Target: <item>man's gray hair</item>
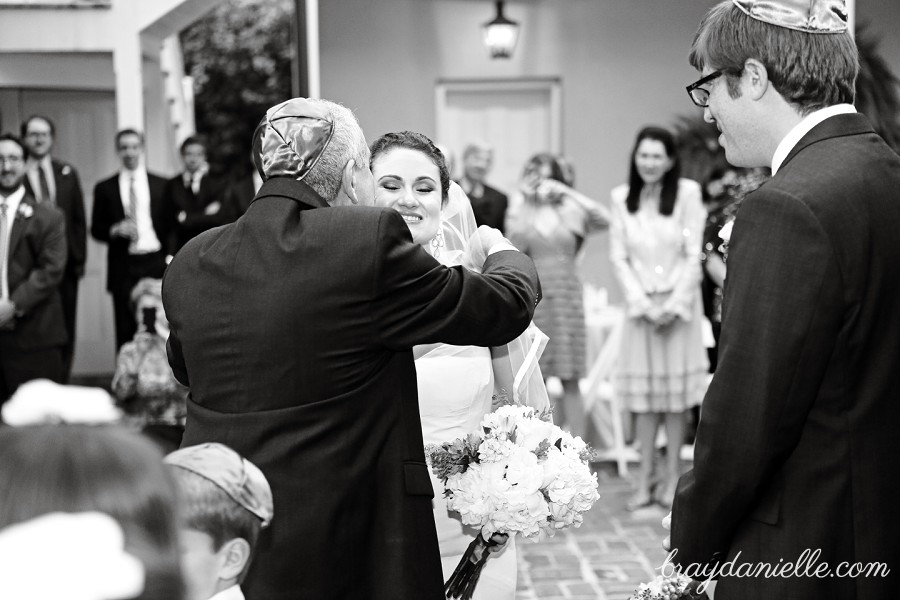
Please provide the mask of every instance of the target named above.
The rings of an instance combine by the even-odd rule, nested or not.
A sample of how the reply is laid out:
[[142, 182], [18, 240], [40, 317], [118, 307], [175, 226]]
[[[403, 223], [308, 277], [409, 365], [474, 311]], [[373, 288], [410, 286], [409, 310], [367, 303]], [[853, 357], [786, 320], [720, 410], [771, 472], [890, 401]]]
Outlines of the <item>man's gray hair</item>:
[[320, 104], [328, 110], [333, 120], [333, 133], [332, 138], [323, 151], [316, 163], [303, 179], [314, 191], [330, 204], [337, 196], [341, 188], [343, 169], [350, 160], [354, 161], [357, 168], [365, 168], [369, 163], [369, 150], [364, 135], [354, 114], [347, 108], [337, 103], [321, 99], [308, 99], [309, 102]]

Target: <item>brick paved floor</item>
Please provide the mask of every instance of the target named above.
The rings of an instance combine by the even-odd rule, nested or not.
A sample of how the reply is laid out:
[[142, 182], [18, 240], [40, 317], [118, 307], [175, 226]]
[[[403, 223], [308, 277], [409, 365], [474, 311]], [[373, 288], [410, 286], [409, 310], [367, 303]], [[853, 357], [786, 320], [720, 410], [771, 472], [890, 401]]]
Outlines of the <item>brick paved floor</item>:
[[668, 511], [654, 504], [631, 513], [625, 510], [625, 503], [633, 492], [631, 478], [619, 478], [611, 464], [595, 464], [600, 484], [601, 498], [587, 514], [582, 527], [558, 534], [554, 538], [535, 543], [519, 541], [519, 570], [517, 600], [626, 600], [641, 582], [648, 581], [659, 573], [653, 570], [663, 564], [666, 554], [660, 546], [666, 534], [660, 523]]

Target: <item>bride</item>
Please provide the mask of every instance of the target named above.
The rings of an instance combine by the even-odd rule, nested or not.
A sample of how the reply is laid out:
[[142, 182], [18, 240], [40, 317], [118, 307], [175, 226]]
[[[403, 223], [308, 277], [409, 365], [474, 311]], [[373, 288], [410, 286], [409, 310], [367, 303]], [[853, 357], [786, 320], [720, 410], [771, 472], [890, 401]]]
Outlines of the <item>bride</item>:
[[[414, 242], [421, 245], [443, 264], [474, 269], [482, 264], [484, 257], [472, 258], [477, 249], [468, 248], [468, 240], [476, 228], [470, 203], [459, 186], [451, 182], [443, 155], [427, 137], [418, 133], [405, 131], [385, 134], [372, 145], [371, 165], [376, 187], [376, 205], [394, 208], [400, 213], [409, 227]], [[508, 369], [503, 369], [495, 383], [495, 366], [510, 364], [504, 349], [495, 349], [493, 361], [491, 348], [435, 344], [415, 348], [419, 404], [425, 444], [439, 444], [479, 431], [482, 417], [491, 411], [495, 390], [505, 395], [517, 389]], [[458, 514], [449, 512], [443, 494], [443, 484], [431, 473], [434, 495], [434, 516], [439, 541], [445, 582], [450, 577], [467, 547], [479, 531], [462, 524]], [[517, 570], [515, 537], [511, 537], [499, 550], [490, 555], [475, 588], [474, 599], [511, 600], [515, 598]], [[540, 402], [547, 406], [545, 389]]]

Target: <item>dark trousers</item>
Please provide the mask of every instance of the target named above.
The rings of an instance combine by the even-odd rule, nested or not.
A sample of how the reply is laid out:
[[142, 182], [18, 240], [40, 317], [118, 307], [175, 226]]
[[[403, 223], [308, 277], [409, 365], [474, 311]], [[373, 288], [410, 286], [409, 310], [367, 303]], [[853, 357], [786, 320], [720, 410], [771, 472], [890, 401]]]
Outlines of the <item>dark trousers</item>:
[[137, 330], [137, 322], [134, 309], [130, 298], [133, 287], [142, 279], [148, 277], [157, 279], [162, 278], [166, 266], [164, 253], [161, 251], [153, 253], [129, 256], [128, 267], [123, 281], [116, 282], [115, 289], [111, 290], [113, 303], [117, 352], [126, 343], [132, 340]]
[[10, 351], [4, 350], [0, 359], [0, 405], [9, 398], [21, 384], [34, 379], [45, 378], [60, 383], [62, 376], [62, 352], [61, 347], [53, 347], [27, 351], [19, 350]]
[[68, 383], [71, 373], [76, 337], [77, 307], [79, 278], [73, 269], [67, 269], [58, 288], [62, 304], [64, 319], [68, 340], [62, 348], [63, 369], [61, 383]]

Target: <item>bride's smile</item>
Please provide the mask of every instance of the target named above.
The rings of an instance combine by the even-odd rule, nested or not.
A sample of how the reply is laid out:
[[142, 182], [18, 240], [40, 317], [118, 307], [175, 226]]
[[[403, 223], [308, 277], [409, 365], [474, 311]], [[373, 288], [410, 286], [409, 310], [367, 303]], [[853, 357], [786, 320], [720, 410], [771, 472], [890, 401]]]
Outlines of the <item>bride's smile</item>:
[[440, 228], [443, 198], [441, 189], [439, 168], [427, 155], [419, 151], [402, 147], [395, 147], [375, 159], [371, 168], [376, 181], [376, 205], [393, 208], [401, 215], [410, 229], [414, 242], [424, 246], [430, 243]]

